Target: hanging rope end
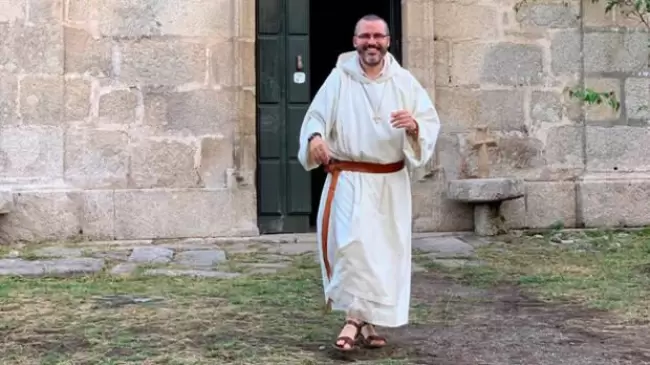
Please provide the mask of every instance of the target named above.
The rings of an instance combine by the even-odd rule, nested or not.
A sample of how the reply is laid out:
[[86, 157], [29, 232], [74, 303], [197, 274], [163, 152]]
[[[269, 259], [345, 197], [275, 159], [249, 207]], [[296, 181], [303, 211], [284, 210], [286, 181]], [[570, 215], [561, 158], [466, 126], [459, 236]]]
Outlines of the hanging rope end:
[[332, 311], [332, 300], [330, 299], [328, 299], [326, 305], [324, 309], [324, 313], [327, 314], [331, 313]]

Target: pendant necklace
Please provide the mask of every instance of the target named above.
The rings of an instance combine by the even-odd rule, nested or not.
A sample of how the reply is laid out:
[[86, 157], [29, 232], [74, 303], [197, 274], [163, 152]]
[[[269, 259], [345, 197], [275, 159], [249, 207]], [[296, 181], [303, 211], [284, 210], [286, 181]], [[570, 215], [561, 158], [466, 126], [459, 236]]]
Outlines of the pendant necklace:
[[381, 107], [384, 97], [387, 82], [384, 82], [384, 83], [378, 104], [376, 108], [373, 106], [373, 103], [365, 84], [362, 83], [362, 87], [373, 112], [373, 117], [372, 119], [376, 122], [380, 122], [382, 118], [381, 119], [380, 113], [381, 115]]

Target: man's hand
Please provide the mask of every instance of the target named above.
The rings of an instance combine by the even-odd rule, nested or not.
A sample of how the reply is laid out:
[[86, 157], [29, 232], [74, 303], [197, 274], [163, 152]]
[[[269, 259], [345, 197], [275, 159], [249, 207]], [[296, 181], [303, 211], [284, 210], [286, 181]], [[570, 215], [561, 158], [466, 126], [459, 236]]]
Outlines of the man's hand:
[[404, 110], [399, 110], [391, 113], [391, 123], [394, 128], [401, 128], [406, 129], [407, 132], [412, 133], [416, 132], [418, 127], [416, 122], [409, 112]]
[[312, 157], [317, 163], [325, 165], [329, 163], [330, 159], [330, 153], [329, 149], [325, 143], [320, 136], [315, 136], [309, 143], [309, 152]]

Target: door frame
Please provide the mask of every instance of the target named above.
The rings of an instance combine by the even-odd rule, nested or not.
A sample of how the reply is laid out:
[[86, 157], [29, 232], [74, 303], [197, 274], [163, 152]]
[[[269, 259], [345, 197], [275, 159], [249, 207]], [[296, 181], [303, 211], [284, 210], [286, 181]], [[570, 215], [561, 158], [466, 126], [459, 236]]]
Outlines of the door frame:
[[[433, 2], [425, 2], [417, 0], [391, 0], [391, 19], [387, 19], [391, 32], [391, 51], [398, 60], [404, 67], [409, 69], [422, 85], [426, 89], [430, 92], [432, 99], [434, 98], [434, 82], [435, 78], [433, 61], [435, 37], [434, 32], [434, 19]], [[254, 101], [255, 119], [255, 131], [256, 155], [260, 154], [260, 131], [259, 126], [260, 120], [258, 111], [259, 99], [259, 89], [260, 71], [259, 67], [260, 51], [257, 45], [259, 30], [257, 15], [259, 14], [259, 0], [254, 0], [254, 18], [240, 19], [241, 22], [254, 22], [255, 50], [255, 58], [254, 62], [256, 90]], [[259, 160], [255, 157], [256, 221], [261, 233], [266, 233], [260, 223], [260, 193]], [[281, 233], [305, 233], [303, 232], [277, 232]], [[324, 0], [311, 0], [308, 2], [317, 1]]]

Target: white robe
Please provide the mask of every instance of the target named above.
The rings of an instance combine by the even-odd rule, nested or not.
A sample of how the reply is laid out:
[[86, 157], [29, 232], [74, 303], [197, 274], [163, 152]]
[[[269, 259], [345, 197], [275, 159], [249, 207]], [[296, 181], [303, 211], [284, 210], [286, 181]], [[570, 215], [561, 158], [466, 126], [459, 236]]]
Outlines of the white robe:
[[[300, 133], [299, 161], [307, 171], [318, 167], [308, 152], [308, 137], [315, 132], [321, 133], [335, 159], [347, 161], [360, 161], [386, 164], [406, 160], [407, 168], [395, 173], [378, 174], [343, 171], [340, 176], [332, 204], [327, 253], [320, 251], [325, 299], [332, 299], [332, 309], [346, 312], [350, 315], [373, 324], [386, 327], [398, 327], [408, 323], [410, 301], [412, 212], [411, 191], [409, 172], [421, 167], [432, 157], [440, 128], [438, 115], [428, 94], [411, 73], [401, 67], [391, 54], [386, 55], [384, 68], [380, 77], [372, 81], [364, 75], [356, 54], [348, 53], [341, 55], [338, 63], [315, 96], [305, 116]], [[408, 110], [419, 124], [419, 140], [408, 137], [404, 129], [396, 129], [390, 125], [390, 113], [399, 110]], [[320, 249], [323, 210], [331, 177], [327, 177], [321, 198], [317, 228]], [[332, 277], [328, 280], [322, 259], [325, 254], [329, 257]], [[381, 121], [373, 120], [378, 109]]]

